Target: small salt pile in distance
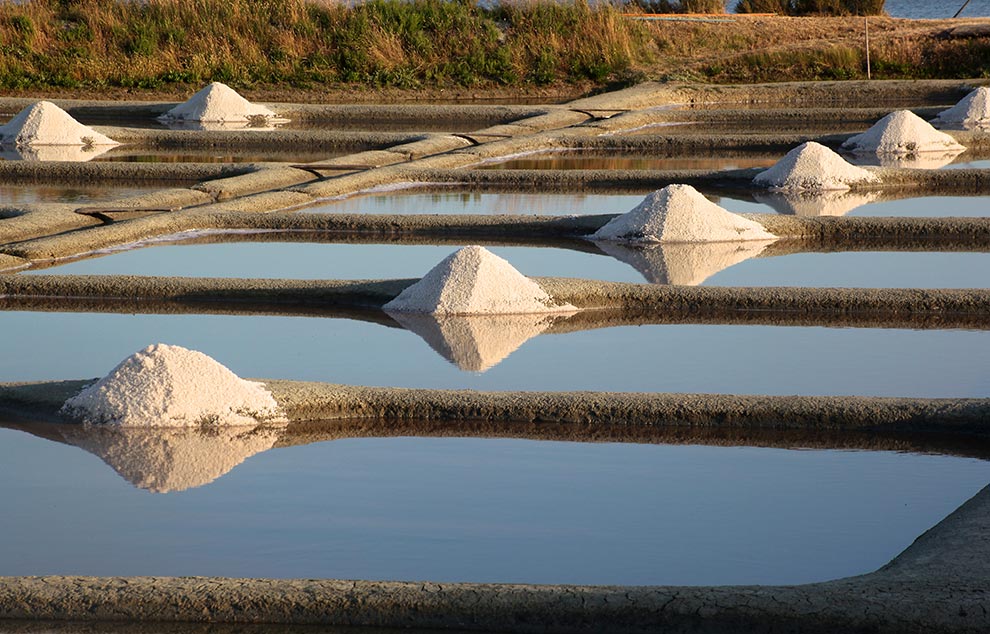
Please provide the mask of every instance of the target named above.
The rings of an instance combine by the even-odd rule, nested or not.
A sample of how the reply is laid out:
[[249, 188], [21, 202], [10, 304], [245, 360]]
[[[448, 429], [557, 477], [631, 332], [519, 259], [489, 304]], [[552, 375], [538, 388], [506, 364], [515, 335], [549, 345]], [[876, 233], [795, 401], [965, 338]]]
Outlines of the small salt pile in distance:
[[480, 246], [468, 246], [460, 249], [443, 260], [424, 276], [384, 306], [384, 311], [400, 313], [451, 314], [469, 315], [486, 314], [520, 314], [576, 311], [574, 306], [557, 302], [536, 283], [524, 276], [506, 261]]
[[933, 126], [910, 111], [900, 110], [885, 116], [864, 133], [851, 137], [843, 143], [841, 147], [857, 152], [866, 152], [880, 154], [913, 154], [927, 152], [942, 152], [966, 149], [950, 136], [937, 130]]
[[930, 122], [937, 127], [945, 129], [980, 129], [990, 127], [990, 87], [979, 87], [971, 92], [954, 106], [942, 112]]
[[690, 185], [676, 184], [668, 186], [649, 195], [634, 209], [613, 219], [591, 236], [596, 240], [647, 243], [683, 243], [724, 242], [754, 240], [775, 240], [776, 236], [766, 231], [762, 225], [734, 214], [711, 202]]
[[89, 423], [110, 423], [123, 426], [170, 427], [209, 425], [255, 425], [259, 422], [279, 422], [284, 420], [276, 402], [263, 384], [242, 380], [227, 368], [203, 353], [172, 345], [156, 344], [135, 353], [123, 361], [105, 377], [65, 402], [59, 413]]
[[814, 191], [847, 190], [854, 186], [881, 182], [879, 177], [870, 171], [850, 164], [835, 152], [824, 146], [815, 142], [806, 142], [790, 151], [773, 166], [757, 175], [753, 180], [753, 184], [779, 191]]
[[184, 121], [246, 123], [261, 120], [267, 123], [287, 121], [269, 108], [251, 103], [225, 84], [213, 82], [193, 95], [190, 99], [166, 112], [158, 118], [164, 121]]
[[47, 101], [42, 101], [24, 109], [16, 115], [6, 124], [0, 127], [0, 145], [22, 146], [105, 146], [120, 145], [116, 141], [80, 123], [56, 105]]

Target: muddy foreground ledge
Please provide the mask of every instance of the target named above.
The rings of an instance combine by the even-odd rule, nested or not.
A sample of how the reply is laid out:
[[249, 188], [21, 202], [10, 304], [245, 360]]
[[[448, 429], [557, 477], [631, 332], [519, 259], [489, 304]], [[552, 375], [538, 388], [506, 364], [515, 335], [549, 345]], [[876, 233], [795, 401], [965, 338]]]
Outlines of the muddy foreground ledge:
[[341, 625], [513, 632], [655, 632], [684, 633], [775, 632], [826, 633], [843, 632], [956, 634], [986, 632], [990, 625], [986, 607], [990, 600], [990, 486], [923, 535], [892, 562], [872, 574], [799, 586], [723, 586], [719, 587], [625, 586], [541, 586], [510, 584], [453, 584], [365, 581], [131, 577], [0, 577], [0, 619]]

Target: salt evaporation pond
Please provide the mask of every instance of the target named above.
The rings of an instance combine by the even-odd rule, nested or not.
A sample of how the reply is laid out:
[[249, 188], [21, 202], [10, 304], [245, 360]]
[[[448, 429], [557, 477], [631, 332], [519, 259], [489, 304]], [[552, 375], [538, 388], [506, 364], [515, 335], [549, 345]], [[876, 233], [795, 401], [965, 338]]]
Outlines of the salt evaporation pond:
[[115, 184], [74, 184], [70, 185], [56, 184], [27, 183], [23, 184], [0, 184], [0, 205], [12, 205], [38, 203], [87, 203], [107, 201], [160, 191], [164, 187], [155, 184], [122, 186]]
[[162, 495], [135, 488], [88, 451], [0, 428], [0, 501], [5, 509], [0, 554], [6, 575], [173, 575], [599, 584], [784, 584], [813, 582], [868, 572], [884, 564], [987, 483], [988, 467], [982, 460], [886, 452], [800, 451], [755, 448], [552, 442], [509, 439], [410, 438], [348, 439], [262, 451], [211, 483]]
[[[428, 214], [465, 214], [584, 215], [625, 213], [638, 205], [651, 190], [645, 189], [620, 194], [588, 193], [489, 192], [470, 191], [456, 185], [440, 188], [425, 185], [399, 191], [373, 192], [324, 202], [303, 209], [307, 213]], [[815, 213], [838, 213], [851, 216], [960, 216], [981, 217], [990, 216], [990, 198], [983, 196], [928, 196], [882, 201], [878, 192], [842, 192], [824, 196], [825, 203], [811, 206]], [[754, 191], [759, 200], [750, 195], [727, 195], [716, 190], [702, 189], [702, 193], [727, 210], [737, 213], [795, 213], [795, 203], [789, 203], [786, 196], [763, 191]], [[805, 198], [798, 197], [801, 210], [809, 206], [800, 204]]]
[[[527, 276], [567, 277], [638, 283], [648, 282], [688, 285], [853, 287], [983, 288], [990, 265], [990, 253], [916, 252], [865, 252], [799, 253], [759, 258], [766, 243], [714, 243], [707, 245], [669, 245], [640, 248], [606, 243], [574, 242], [579, 249], [523, 247], [493, 247], [489, 248]], [[383, 279], [420, 277], [459, 246], [255, 242], [240, 241], [205, 244], [163, 243], [28, 271], [22, 274], [117, 274], [196, 277], [319, 279]]]
[[576, 151], [532, 153], [495, 163], [486, 164], [480, 167], [491, 169], [544, 169], [567, 170], [583, 169], [594, 170], [607, 169], [611, 170], [628, 169], [672, 170], [692, 169], [707, 170], [721, 170], [751, 168], [768, 168], [780, 159], [781, 155], [762, 152], [733, 152], [728, 156], [723, 153], [701, 153], [695, 154], [680, 152], [673, 156], [660, 155], [656, 152], [648, 153], [638, 153], [631, 151], [611, 150], [607, 151]]
[[125, 145], [107, 152], [93, 159], [94, 162], [135, 162], [158, 163], [240, 163], [273, 162], [301, 163], [321, 161], [349, 154], [349, 151], [308, 149], [304, 148], [290, 149], [274, 146], [269, 149], [250, 148], [246, 149], [228, 148], [219, 149], [213, 148], [200, 149], [194, 148], [159, 150], [148, 148], [133, 147]]
[[[358, 320], [316, 317], [65, 313], [0, 311], [0, 329], [17, 335], [0, 341], [0, 382], [81, 379], [106, 375], [122, 359], [153, 342], [162, 342], [200, 351], [223, 363], [239, 376], [399, 387], [494, 390], [580, 390], [805, 395], [850, 395], [984, 398], [990, 391], [990, 331], [711, 325], [659, 325], [614, 327], [558, 334], [540, 334], [542, 323], [517, 341], [485, 372], [461, 370], [411, 330]], [[480, 340], [504, 336], [504, 323], [482, 320], [474, 324]]]

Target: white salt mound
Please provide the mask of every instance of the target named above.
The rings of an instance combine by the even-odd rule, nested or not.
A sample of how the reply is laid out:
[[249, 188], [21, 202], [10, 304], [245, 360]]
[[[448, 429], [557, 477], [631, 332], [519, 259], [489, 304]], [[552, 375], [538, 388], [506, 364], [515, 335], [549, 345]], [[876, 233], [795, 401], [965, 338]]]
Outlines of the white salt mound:
[[937, 130], [933, 126], [910, 111], [902, 110], [891, 113], [880, 120], [864, 133], [851, 137], [843, 143], [842, 147], [861, 152], [874, 152], [878, 154], [914, 154], [924, 152], [941, 152], [964, 149], [954, 138]]
[[520, 314], [576, 311], [573, 306], [556, 302], [537, 284], [520, 273], [505, 260], [479, 246], [468, 246], [460, 249], [443, 260], [418, 281], [384, 306], [385, 311], [400, 313], [457, 314]]
[[82, 146], [119, 145], [115, 141], [78, 122], [63, 110], [51, 102], [42, 101], [24, 109], [16, 115], [6, 124], [0, 127], [0, 144], [22, 147], [43, 145], [58, 146]]
[[971, 92], [954, 106], [942, 112], [931, 121], [936, 127], [955, 129], [965, 129], [984, 128], [990, 126], [990, 87], [979, 87]]
[[847, 190], [854, 185], [881, 182], [877, 175], [865, 169], [851, 165], [836, 153], [828, 148], [815, 142], [806, 142], [789, 152], [773, 166], [757, 175], [752, 182], [757, 185], [783, 191], [814, 191]]
[[273, 111], [263, 106], [252, 104], [226, 85], [218, 82], [213, 82], [193, 95], [190, 99], [161, 115], [159, 119], [172, 120], [221, 122], [247, 122], [257, 117], [268, 121], [277, 120], [284, 121]]
[[59, 412], [87, 423], [110, 423], [123, 426], [176, 427], [202, 425], [244, 425], [267, 421], [283, 420], [276, 402], [263, 384], [242, 380], [227, 368], [203, 353], [165, 344], [155, 344], [135, 353], [123, 361], [105, 377], [66, 401]]
[[772, 240], [777, 237], [766, 231], [761, 224], [743, 218], [724, 209], [708, 200], [690, 185], [670, 185], [647, 196], [639, 205], [629, 212], [613, 219], [594, 234], [592, 239], [644, 243], [678, 243], [719, 242], [749, 240]]

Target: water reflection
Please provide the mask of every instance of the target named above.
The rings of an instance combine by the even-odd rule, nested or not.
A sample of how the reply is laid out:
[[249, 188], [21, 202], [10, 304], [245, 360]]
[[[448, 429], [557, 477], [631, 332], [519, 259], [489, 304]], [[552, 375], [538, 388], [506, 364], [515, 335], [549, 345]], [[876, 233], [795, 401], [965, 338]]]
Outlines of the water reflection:
[[116, 146], [103, 145], [99, 146], [67, 145], [31, 145], [12, 147], [4, 146], [0, 148], [0, 159], [6, 160], [76, 162], [84, 162], [89, 161], [111, 150]]
[[631, 266], [642, 274], [647, 281], [654, 284], [694, 286], [702, 283], [714, 274], [750, 258], [758, 256], [773, 240], [757, 240], [753, 241], [698, 243], [671, 243], [648, 245], [619, 244], [606, 241], [595, 242], [599, 249], [608, 255]]
[[441, 315], [398, 313], [389, 313], [399, 324], [423, 338], [435, 351], [460, 369], [471, 372], [484, 372], [500, 362], [530, 339], [542, 333], [556, 322], [565, 320], [570, 314], [480, 315]]
[[112, 426], [66, 424], [57, 427], [59, 440], [81, 448], [97, 456], [134, 487], [157, 493], [181, 491], [205, 485], [224, 475], [253, 455], [272, 448], [279, 436], [279, 429], [270, 425], [251, 427], [242, 426], [204, 429], [163, 428], [149, 429]]
[[943, 151], [923, 152], [912, 154], [894, 154], [890, 153], [874, 154], [856, 154], [845, 156], [851, 164], [863, 166], [874, 166], [898, 168], [929, 169], [939, 169], [953, 163], [966, 149], [962, 148]]
[[853, 192], [845, 191], [805, 192], [798, 191], [792, 192], [784, 192], [754, 191], [752, 195], [757, 202], [768, 205], [781, 214], [811, 217], [824, 216], [843, 216], [851, 211], [880, 199], [882, 192], [878, 191]]

